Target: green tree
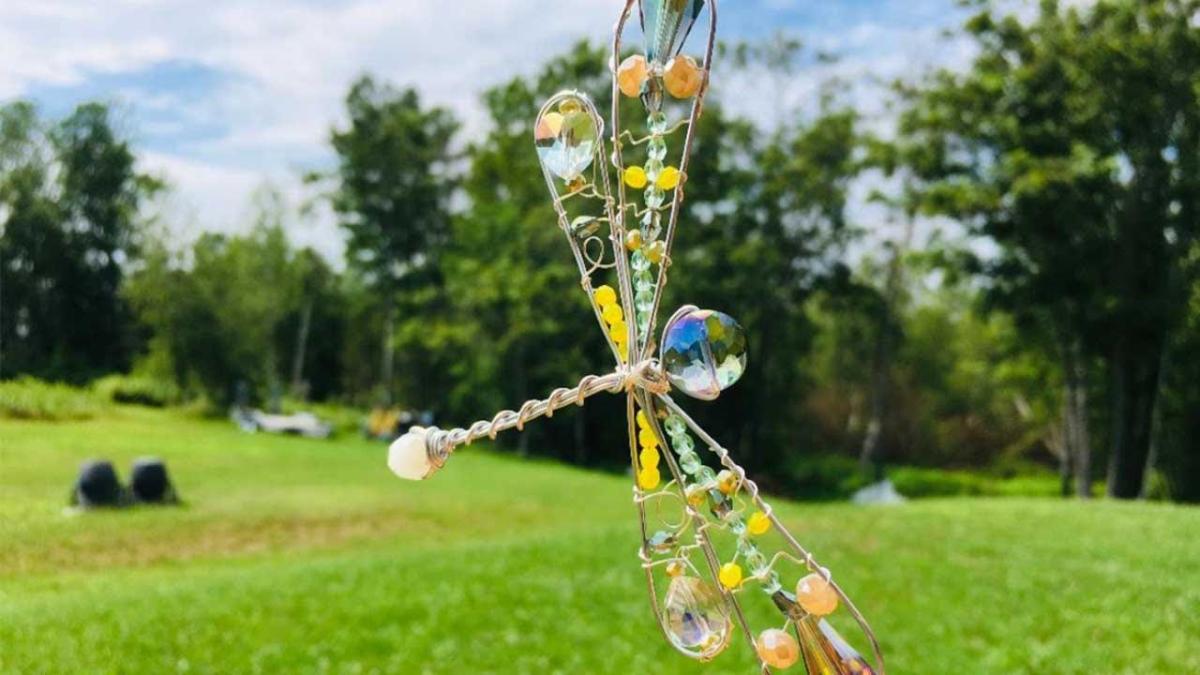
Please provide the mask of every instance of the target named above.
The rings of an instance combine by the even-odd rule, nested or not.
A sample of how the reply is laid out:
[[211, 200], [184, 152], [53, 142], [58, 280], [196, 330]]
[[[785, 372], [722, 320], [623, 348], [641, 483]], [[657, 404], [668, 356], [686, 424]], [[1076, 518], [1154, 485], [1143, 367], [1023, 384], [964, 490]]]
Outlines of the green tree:
[[1068, 444], [1076, 449], [1081, 495], [1090, 481], [1087, 397], [1092, 357], [1098, 354], [1110, 377], [1111, 412], [1109, 494], [1126, 499], [1141, 492], [1165, 340], [1178, 325], [1184, 305], [1179, 263], [1195, 237], [1200, 191], [1196, 190], [1200, 109], [1197, 105], [1198, 36], [1189, 23], [1198, 6], [1193, 2], [1112, 0], [1078, 10], [1047, 0], [1029, 23], [985, 8], [966, 25], [980, 52], [966, 72], [941, 71], [914, 89], [900, 129], [909, 142], [908, 166], [927, 183], [922, 205], [928, 212], [952, 215], [1000, 246], [998, 255], [981, 263], [992, 300], [1056, 337], [1064, 374]]
[[[373, 292], [383, 317], [380, 341], [382, 392], [387, 402], [392, 400], [397, 322], [424, 315], [436, 298], [441, 279], [439, 256], [449, 232], [449, 204], [454, 188], [451, 144], [459, 123], [443, 108], [424, 108], [415, 89], [397, 90], [366, 75], [352, 85], [345, 101], [349, 125], [331, 132], [331, 143], [338, 159], [337, 169], [330, 177], [334, 184], [328, 198], [347, 237], [347, 263]], [[434, 374], [421, 372], [428, 359], [406, 350], [407, 382], [419, 385]]]
[[284, 331], [286, 319], [299, 313], [305, 300], [304, 275], [310, 272], [311, 253], [298, 256], [288, 243], [283, 222], [282, 203], [277, 194], [267, 189], [258, 193], [256, 213], [249, 234], [233, 236], [209, 233], [201, 235], [186, 251], [176, 252], [160, 241], [148, 246], [145, 264], [128, 282], [126, 294], [151, 336], [147, 362], [156, 365], [185, 392], [204, 394], [213, 404], [224, 405], [234, 400], [237, 389], [244, 385], [251, 396], [258, 398], [282, 392], [290, 370], [293, 333]]
[[127, 263], [137, 254], [140, 205], [159, 188], [157, 182], [137, 172], [130, 144], [115, 132], [108, 108], [100, 104], [82, 104], [64, 119], [51, 123], [40, 118], [34, 105], [20, 101], [0, 109], [0, 285], [0, 375], [28, 373], [46, 377], [80, 380], [102, 371], [125, 368], [134, 347], [128, 310], [118, 293]]

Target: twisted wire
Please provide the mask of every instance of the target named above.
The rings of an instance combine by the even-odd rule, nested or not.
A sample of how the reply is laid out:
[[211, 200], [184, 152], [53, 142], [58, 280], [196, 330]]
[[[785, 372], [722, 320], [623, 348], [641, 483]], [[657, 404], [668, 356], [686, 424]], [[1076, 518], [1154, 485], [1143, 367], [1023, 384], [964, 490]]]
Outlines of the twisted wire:
[[444, 429], [430, 428], [426, 436], [426, 451], [433, 465], [440, 469], [456, 448], [485, 437], [494, 440], [499, 432], [514, 428], [521, 431], [527, 422], [540, 417], [552, 417], [555, 411], [573, 404], [582, 406], [587, 398], [603, 392], [614, 393], [642, 389], [655, 393], [664, 393], [669, 386], [657, 360], [647, 359], [631, 366], [623, 365], [607, 375], [586, 375], [572, 388], [556, 388], [545, 399], [529, 399], [516, 410], [502, 410], [489, 419], [479, 420], [465, 428]]

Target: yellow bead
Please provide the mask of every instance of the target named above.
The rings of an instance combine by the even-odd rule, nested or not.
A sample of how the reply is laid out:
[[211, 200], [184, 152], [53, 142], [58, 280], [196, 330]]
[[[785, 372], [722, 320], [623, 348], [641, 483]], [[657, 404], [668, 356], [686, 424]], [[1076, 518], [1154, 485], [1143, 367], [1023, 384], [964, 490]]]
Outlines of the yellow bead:
[[613, 288], [607, 285], [603, 285], [595, 289], [594, 295], [595, 302], [601, 307], [605, 307], [616, 302], [617, 296]]
[[649, 420], [646, 414], [645, 410], [638, 410], [638, 411], [635, 417], [637, 425], [639, 429], [644, 429], [649, 428], [650, 424]]
[[685, 570], [685, 564], [680, 560], [671, 560], [665, 567], [666, 574], [671, 577], [677, 577], [683, 574]]
[[690, 98], [699, 93], [705, 74], [694, 59], [685, 55], [677, 55], [668, 62], [663, 71], [663, 80], [664, 86], [673, 97], [682, 99]]
[[602, 315], [603, 319], [610, 325], [614, 325], [622, 322], [624, 317], [622, 307], [617, 303], [613, 302], [603, 306]]
[[769, 531], [771, 527], [771, 520], [763, 511], [756, 511], [747, 519], [747, 530], [753, 535], [762, 535]]
[[796, 602], [807, 612], [816, 616], [824, 616], [833, 612], [838, 606], [839, 598], [831, 583], [820, 574], [812, 573], [802, 578], [798, 583], [796, 589]]
[[658, 438], [652, 429], [648, 428], [642, 428], [639, 432], [638, 439], [643, 448], [653, 447], [657, 448], [659, 443]]
[[639, 455], [639, 461], [643, 467], [657, 467], [660, 460], [660, 456], [657, 448], [653, 446], [648, 446], [643, 448]]
[[673, 189], [678, 186], [681, 176], [680, 170], [672, 166], [666, 166], [660, 173], [656, 182], [657, 186], [664, 191]]
[[686, 490], [686, 499], [690, 505], [697, 508], [703, 506], [707, 498], [707, 492], [702, 486], [696, 485], [691, 485]]
[[659, 484], [661, 480], [659, 471], [655, 468], [644, 468], [638, 475], [638, 483], [641, 488], [645, 490], [650, 490], [656, 488]]
[[644, 252], [647, 259], [654, 264], [660, 264], [665, 255], [665, 243], [662, 241], [656, 240], [647, 245]]
[[797, 640], [788, 632], [780, 629], [768, 629], [761, 632], [755, 643], [756, 650], [759, 656], [766, 665], [774, 668], [785, 669], [790, 667], [799, 661], [800, 651]]
[[717, 476], [717, 487], [723, 494], [730, 495], [736, 491], [739, 483], [737, 475], [728, 470], [721, 470]]
[[737, 588], [741, 583], [743, 575], [742, 568], [736, 563], [729, 562], [721, 566], [718, 577], [722, 585], [729, 589]]
[[618, 321], [615, 323], [610, 324], [609, 333], [613, 341], [619, 345], [623, 345], [627, 344], [628, 338], [628, 325], [623, 321]]
[[639, 229], [632, 229], [626, 233], [625, 244], [627, 249], [631, 251], [635, 251], [641, 248], [644, 242], [643, 235]]
[[632, 55], [621, 62], [617, 69], [616, 75], [619, 88], [624, 95], [630, 97], [640, 96], [642, 87], [648, 77], [648, 68], [644, 57], [640, 55]]
[[639, 166], [631, 166], [624, 169], [623, 179], [627, 186], [634, 189], [642, 189], [647, 185], [648, 179], [646, 174], [643, 168]]

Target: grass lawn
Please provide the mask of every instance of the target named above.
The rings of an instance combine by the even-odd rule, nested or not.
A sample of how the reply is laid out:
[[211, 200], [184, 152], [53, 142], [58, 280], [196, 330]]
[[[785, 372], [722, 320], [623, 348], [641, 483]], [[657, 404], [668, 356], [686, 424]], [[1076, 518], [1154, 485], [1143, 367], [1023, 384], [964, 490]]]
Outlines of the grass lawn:
[[[354, 438], [320, 441], [241, 434], [226, 422], [198, 420], [169, 412], [121, 408], [100, 420], [65, 423], [0, 421], [0, 673], [320, 672], [463, 673], [753, 673], [744, 641], [706, 666], [693, 663], [666, 647], [650, 614], [636, 554], [636, 520], [626, 479], [467, 450], [433, 480], [415, 485], [392, 478], [384, 464], [384, 446]], [[1018, 499], [963, 499], [917, 502], [894, 508], [776, 504], [797, 536], [835, 573], [880, 634], [891, 673], [1200, 673], [1200, 510], [1165, 505]], [[124, 474], [132, 458], [149, 453], [166, 458], [187, 507], [68, 516], [61, 511], [79, 461], [95, 456], [112, 458]], [[746, 596], [761, 627], [772, 611], [761, 597]]]

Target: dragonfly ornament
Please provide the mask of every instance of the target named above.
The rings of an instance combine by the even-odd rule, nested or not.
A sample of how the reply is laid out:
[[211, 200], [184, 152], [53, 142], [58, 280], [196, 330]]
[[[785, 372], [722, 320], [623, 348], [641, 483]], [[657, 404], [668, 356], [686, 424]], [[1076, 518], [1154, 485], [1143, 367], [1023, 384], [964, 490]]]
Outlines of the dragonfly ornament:
[[[432, 476], [457, 448], [576, 404], [603, 392], [626, 397], [628, 441], [642, 540], [638, 555], [645, 572], [651, 603], [663, 635], [676, 650], [704, 662], [724, 652], [738, 631], [745, 636], [764, 674], [801, 663], [810, 675], [884, 675], [882, 654], [869, 625], [828, 571], [787, 530], [728, 451], [694, 421], [670, 394], [676, 391], [700, 400], [712, 400], [738, 380], [746, 365], [746, 341], [741, 327], [729, 315], [692, 306], [680, 307], [666, 322], [659, 341], [655, 341], [656, 319], [671, 260], [672, 245], [686, 188], [688, 163], [709, 80], [717, 24], [717, 0], [625, 0], [612, 40], [611, 156], [606, 149], [603, 119], [589, 97], [578, 91], [561, 91], [546, 102], [536, 118], [534, 143], [557, 216], [578, 267], [582, 285], [616, 364], [612, 373], [585, 376], [578, 383], [461, 429], [412, 428], [389, 448], [388, 466], [401, 477], [419, 480]], [[875, 657], [872, 666], [825, 619], [842, 606], [860, 627]], [[749, 594], [758, 594], [781, 613], [779, 622], [760, 631], [752, 629], [742, 608]], [[645, 136], [621, 129], [620, 97], [639, 98], [647, 112]], [[702, 60], [681, 53], [685, 40], [706, 9], [709, 27]], [[645, 49], [622, 60], [622, 36], [636, 5]], [[722, 469], [715, 471], [702, 462], [697, 445], [714, 454]], [[616, 286], [593, 284], [602, 277], [615, 277]], [[683, 142], [673, 154], [670, 145], [682, 131]], [[682, 106], [682, 111], [674, 122], [669, 112]]]

